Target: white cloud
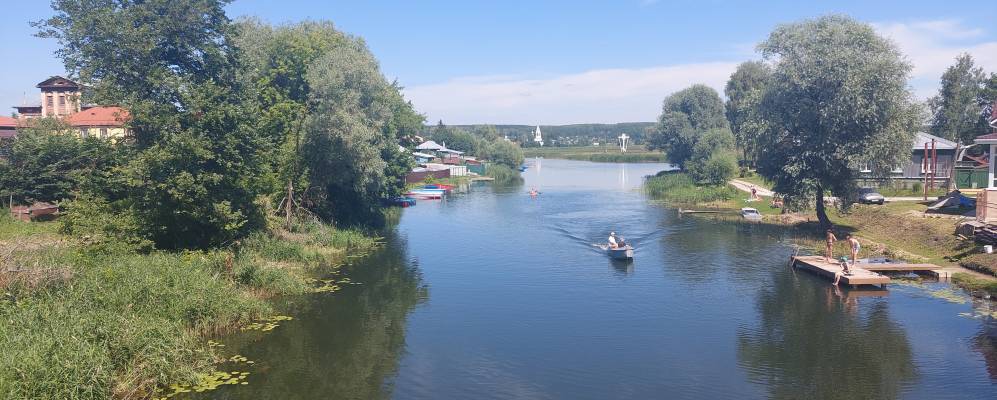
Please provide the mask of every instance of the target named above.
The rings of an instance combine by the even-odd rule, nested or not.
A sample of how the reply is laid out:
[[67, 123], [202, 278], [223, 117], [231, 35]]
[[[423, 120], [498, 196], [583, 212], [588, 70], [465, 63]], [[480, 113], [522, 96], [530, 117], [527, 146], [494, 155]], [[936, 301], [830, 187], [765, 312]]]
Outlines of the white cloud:
[[977, 65], [988, 71], [997, 72], [997, 39], [981, 39], [987, 34], [983, 29], [967, 27], [959, 20], [937, 20], [904, 23], [890, 23], [874, 24], [878, 32], [893, 40], [914, 66], [912, 84], [917, 96], [923, 99], [935, 95], [938, 89], [938, 83], [943, 72], [954, 63], [954, 59], [961, 53], [970, 53], [974, 58]]
[[503, 76], [458, 78], [443, 83], [411, 87], [405, 90], [406, 97], [412, 101], [421, 112], [426, 113], [430, 121], [442, 119], [449, 124], [480, 123], [564, 124], [575, 123], [607, 123], [629, 121], [654, 121], [660, 112], [661, 103], [666, 95], [695, 83], [703, 83], [722, 91], [722, 87], [736, 67], [736, 62], [717, 62], [636, 69], [613, 69], [595, 70], [543, 79]]
[[[704, 83], [720, 91], [739, 61], [716, 62], [672, 65], [647, 68], [627, 68], [594, 70], [544, 78], [510, 75], [455, 78], [445, 82], [411, 87], [405, 90], [406, 97], [433, 122], [441, 119], [450, 124], [482, 123], [551, 124], [590, 123], [607, 123], [631, 121], [653, 121], [658, 116], [663, 98], [673, 92], [697, 83]], [[936, 93], [940, 76], [958, 54], [965, 52], [972, 54], [977, 64], [987, 71], [997, 72], [997, 41], [982, 29], [970, 27], [957, 20], [931, 20], [910, 22], [874, 24], [878, 32], [893, 40], [914, 65], [912, 85], [916, 95], [923, 100]], [[753, 58], [747, 43], [740, 43], [729, 49], [725, 59], [744, 60]]]

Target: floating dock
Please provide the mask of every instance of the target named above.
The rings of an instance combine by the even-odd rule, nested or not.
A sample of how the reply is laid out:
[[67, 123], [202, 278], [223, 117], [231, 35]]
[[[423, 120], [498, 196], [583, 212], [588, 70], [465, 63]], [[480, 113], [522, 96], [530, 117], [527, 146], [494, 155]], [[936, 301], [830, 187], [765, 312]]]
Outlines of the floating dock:
[[[826, 262], [823, 256], [795, 256], [793, 259], [793, 266], [799, 269], [806, 270], [829, 279], [833, 281], [838, 273], [843, 273], [843, 269], [838, 261]], [[890, 282], [890, 278], [884, 275], [856, 266], [850, 268], [851, 275], [842, 275], [840, 283], [848, 285], [884, 285]]]

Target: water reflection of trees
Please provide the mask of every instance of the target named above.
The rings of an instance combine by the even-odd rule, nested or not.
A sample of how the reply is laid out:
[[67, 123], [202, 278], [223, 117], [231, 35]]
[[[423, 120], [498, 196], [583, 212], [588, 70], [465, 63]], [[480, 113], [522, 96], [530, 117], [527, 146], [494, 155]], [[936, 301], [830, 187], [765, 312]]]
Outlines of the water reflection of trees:
[[973, 339], [973, 348], [979, 352], [983, 356], [989, 377], [994, 380], [997, 380], [997, 327], [989, 323], [985, 323], [982, 329]]
[[767, 386], [771, 397], [778, 399], [820, 399], [897, 398], [902, 388], [917, 378], [910, 345], [903, 329], [891, 320], [886, 302], [870, 299], [869, 306], [857, 307], [851, 302], [856, 296], [840, 295], [823, 284], [812, 279], [795, 279], [791, 273], [773, 273], [770, 288], [760, 292], [757, 307], [760, 313], [760, 325], [756, 328], [742, 328], [739, 333], [738, 354], [739, 362], [752, 380]]
[[258, 347], [245, 349], [243, 353], [258, 361], [258, 369], [263, 369], [250, 378], [250, 385], [219, 393], [223, 398], [338, 399], [374, 399], [391, 397], [390, 379], [395, 375], [405, 344], [405, 326], [407, 315], [420, 301], [428, 297], [428, 290], [422, 283], [419, 272], [407, 262], [403, 243], [393, 243], [349, 271], [350, 278], [362, 285], [350, 285], [342, 291], [329, 296], [320, 294], [297, 315], [294, 323], [286, 325], [259, 341]]

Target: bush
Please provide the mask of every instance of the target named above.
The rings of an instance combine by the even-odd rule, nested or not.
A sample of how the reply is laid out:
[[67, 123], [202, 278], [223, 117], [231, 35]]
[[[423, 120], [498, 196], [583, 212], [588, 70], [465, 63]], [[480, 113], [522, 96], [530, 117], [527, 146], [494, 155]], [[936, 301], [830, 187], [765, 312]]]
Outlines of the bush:
[[112, 169], [124, 161], [124, 153], [106, 140], [92, 139], [81, 140], [70, 134], [59, 131], [51, 132], [30, 131], [21, 134], [9, 145], [7, 159], [0, 162], [0, 197], [7, 199], [12, 197], [16, 203], [30, 203], [35, 201], [56, 202], [70, 197], [73, 192], [84, 186], [101, 187], [106, 185], [106, 180]]
[[108, 254], [118, 252], [147, 252], [153, 249], [153, 242], [148, 239], [140, 222], [130, 210], [120, 206], [116, 207], [100, 197], [83, 196], [64, 205], [66, 213], [60, 220], [63, 233], [82, 239], [90, 250]]
[[503, 164], [490, 164], [486, 169], [486, 175], [495, 179], [495, 182], [502, 184], [507, 183], [522, 183], [523, 179], [518, 170], [509, 167]]
[[699, 163], [691, 163], [689, 173], [694, 177], [697, 182], [709, 185], [724, 185], [733, 177], [737, 169], [736, 160], [736, 156], [731, 152], [725, 151], [712, 154], [705, 162]]
[[518, 168], [524, 162], [524, 156], [521, 148], [517, 145], [511, 142], [503, 140], [497, 140], [492, 142], [487, 146], [484, 157], [493, 163], [503, 165], [513, 169]]

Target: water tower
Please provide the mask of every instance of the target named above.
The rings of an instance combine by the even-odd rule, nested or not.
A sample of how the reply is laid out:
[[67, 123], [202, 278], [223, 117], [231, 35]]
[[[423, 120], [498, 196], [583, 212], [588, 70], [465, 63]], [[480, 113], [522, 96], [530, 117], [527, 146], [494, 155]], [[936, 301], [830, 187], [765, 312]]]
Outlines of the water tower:
[[626, 153], [627, 149], [628, 142], [630, 138], [627, 134], [623, 133], [618, 138], [619, 145], [621, 150], [621, 153]]

